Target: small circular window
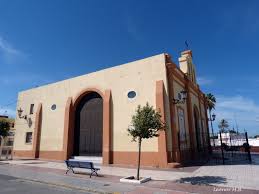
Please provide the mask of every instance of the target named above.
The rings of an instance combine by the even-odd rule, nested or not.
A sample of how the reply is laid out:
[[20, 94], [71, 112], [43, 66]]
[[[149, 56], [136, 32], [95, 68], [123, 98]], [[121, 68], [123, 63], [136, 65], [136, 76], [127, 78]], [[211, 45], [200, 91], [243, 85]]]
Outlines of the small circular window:
[[128, 98], [132, 99], [136, 97], [136, 92], [134, 91], [129, 91], [127, 95], [128, 97]]
[[54, 104], [51, 106], [51, 110], [55, 110], [56, 108], [56, 104]]

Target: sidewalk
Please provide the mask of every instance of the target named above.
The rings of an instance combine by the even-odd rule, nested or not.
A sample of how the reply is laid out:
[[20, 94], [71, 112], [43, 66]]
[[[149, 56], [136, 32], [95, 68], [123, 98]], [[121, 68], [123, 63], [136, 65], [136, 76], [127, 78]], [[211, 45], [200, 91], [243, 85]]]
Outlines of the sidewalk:
[[[156, 192], [169, 193], [186, 193], [190, 192], [195, 193], [215, 193], [214, 189], [223, 189], [227, 188], [231, 191], [233, 188], [242, 189], [242, 193], [259, 193], [259, 188], [258, 184], [259, 180], [259, 167], [257, 163], [250, 165], [232, 165], [204, 166], [197, 168], [193, 168], [158, 170], [141, 169], [141, 176], [151, 176], [153, 180], [147, 183], [140, 185], [131, 185], [118, 182], [121, 177], [136, 174], [136, 170], [137, 169], [105, 166], [101, 166], [101, 170], [100, 173], [103, 177], [93, 177], [91, 180], [88, 175], [89, 171], [80, 170], [81, 174], [72, 174], [66, 175], [64, 174], [66, 169], [65, 164], [58, 162], [53, 162], [38, 160], [14, 160], [12, 161], [6, 161], [7, 165], [0, 165], [0, 173], [3, 174], [27, 179], [36, 181], [47, 182], [52, 184], [63, 185], [80, 189], [102, 192], [136, 193], [152, 193]], [[181, 184], [183, 183], [192, 183], [190, 184]], [[243, 189], [251, 189], [249, 191]], [[217, 193], [221, 193], [218, 190]]]
[[[191, 175], [190, 172], [191, 172], [195, 171], [191, 168], [188, 170], [182, 168], [180, 169], [172, 169], [168, 170], [151, 169], [142, 169], [140, 170], [141, 176], [150, 177], [155, 180], [176, 180], [183, 177], [187, 177]], [[67, 168], [64, 162], [57, 162], [38, 160], [14, 160], [10, 161], [5, 161], [9, 164], [19, 165], [30, 166], [40, 167], [54, 169], [66, 170]], [[109, 166], [104, 166], [97, 164], [95, 164], [95, 168], [96, 167], [102, 168], [101, 169], [100, 173], [104, 175], [119, 176], [123, 177], [136, 174], [136, 168], [113, 167]], [[88, 170], [80, 169], [80, 171], [85, 172], [83, 171], [88, 172]], [[198, 168], [193, 168], [196, 169]]]
[[[88, 174], [73, 174], [65, 175], [64, 170], [56, 169], [52, 169], [40, 167], [31, 166], [15, 165], [4, 164], [0, 166], [0, 174], [18, 177], [22, 182], [47, 184], [54, 187], [62, 187], [80, 191], [83, 191], [97, 193], [112, 193], [117, 194], [121, 193], [128, 194], [182, 194], [197, 193], [206, 194], [215, 193], [215, 188], [217, 187], [184, 184], [176, 183], [172, 181], [151, 181], [147, 183], [141, 185], [137, 185], [121, 183], [118, 181], [120, 177], [110, 176], [103, 175], [102, 177], [94, 177], [90, 179]], [[242, 190], [242, 193], [253, 194], [257, 194], [257, 191], [246, 190]], [[228, 192], [216, 192], [219, 193], [236, 193], [235, 192]]]
[[65, 175], [64, 170], [43, 168], [42, 167], [15, 165], [4, 164], [0, 166], [0, 173], [5, 175], [17, 177], [22, 180], [30, 182], [48, 184], [48, 185], [57, 186], [78, 190], [99, 193], [125, 193], [129, 194], [138, 193], [153, 193], [160, 192], [158, 193], [179, 194], [186, 194], [189, 192], [184, 192], [178, 191], [171, 189], [170, 190], [165, 188], [151, 187], [147, 185], [142, 185], [124, 184], [119, 182], [118, 179], [121, 177], [107, 176], [97, 177], [93, 177], [90, 179], [88, 174], [71, 174]]

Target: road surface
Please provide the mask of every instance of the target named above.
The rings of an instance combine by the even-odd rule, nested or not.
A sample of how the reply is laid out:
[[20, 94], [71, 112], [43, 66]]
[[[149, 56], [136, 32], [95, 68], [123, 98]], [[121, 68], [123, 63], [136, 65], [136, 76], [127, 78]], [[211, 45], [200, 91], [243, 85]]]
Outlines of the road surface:
[[32, 181], [27, 180], [5, 175], [0, 174], [0, 194], [92, 194], [89, 192], [83, 191], [67, 188], [65, 187], [48, 184]]

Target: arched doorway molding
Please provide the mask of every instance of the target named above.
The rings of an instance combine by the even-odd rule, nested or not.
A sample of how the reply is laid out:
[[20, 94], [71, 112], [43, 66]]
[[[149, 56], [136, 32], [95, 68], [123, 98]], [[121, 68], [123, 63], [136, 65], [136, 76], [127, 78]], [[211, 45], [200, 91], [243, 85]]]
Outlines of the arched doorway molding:
[[100, 89], [92, 88], [87, 88], [78, 93], [74, 99], [73, 100], [73, 106], [76, 107], [77, 107], [78, 103], [80, 102], [83, 97], [92, 92], [95, 92], [99, 94], [102, 98], [104, 101], [105, 96], [106, 95], [99, 90]]
[[73, 153], [74, 145], [74, 140], [75, 118], [75, 114], [76, 108], [82, 98], [86, 95], [92, 92], [96, 92], [97, 93], [102, 97], [103, 101], [103, 146], [102, 150], [103, 164], [110, 164], [111, 162], [111, 128], [111, 112], [110, 114], [111, 106], [111, 92], [110, 90], [106, 90], [103, 92], [97, 88], [91, 87], [92, 88], [88, 88], [84, 89], [77, 94], [74, 98], [70, 97], [67, 100], [66, 106], [65, 108], [64, 129], [63, 150], [63, 155], [64, 159], [67, 159], [71, 157]]

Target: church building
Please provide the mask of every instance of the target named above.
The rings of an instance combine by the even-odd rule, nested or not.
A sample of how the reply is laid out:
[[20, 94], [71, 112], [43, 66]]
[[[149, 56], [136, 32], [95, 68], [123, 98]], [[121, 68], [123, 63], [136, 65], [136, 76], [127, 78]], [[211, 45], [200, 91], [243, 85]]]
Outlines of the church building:
[[138, 105], [144, 106], [147, 102], [160, 112], [167, 127], [165, 131], [160, 131], [159, 137], [150, 139], [144, 139], [142, 145], [141, 165], [162, 168], [167, 168], [179, 166], [194, 160], [208, 153], [209, 144], [207, 112], [205, 96], [197, 84], [195, 66], [193, 62], [191, 49], [182, 52], [179, 58], [179, 66], [172, 61], [170, 55], [165, 53], [125, 64], [39, 87], [19, 92], [17, 106], [17, 114], [15, 122], [16, 129], [13, 152], [14, 157], [47, 159], [48, 160], [64, 160], [75, 157], [99, 158], [104, 166], [109, 164], [131, 166], [137, 165], [138, 144], [132, 141], [127, 132], [127, 128], [131, 123], [131, 119]]

